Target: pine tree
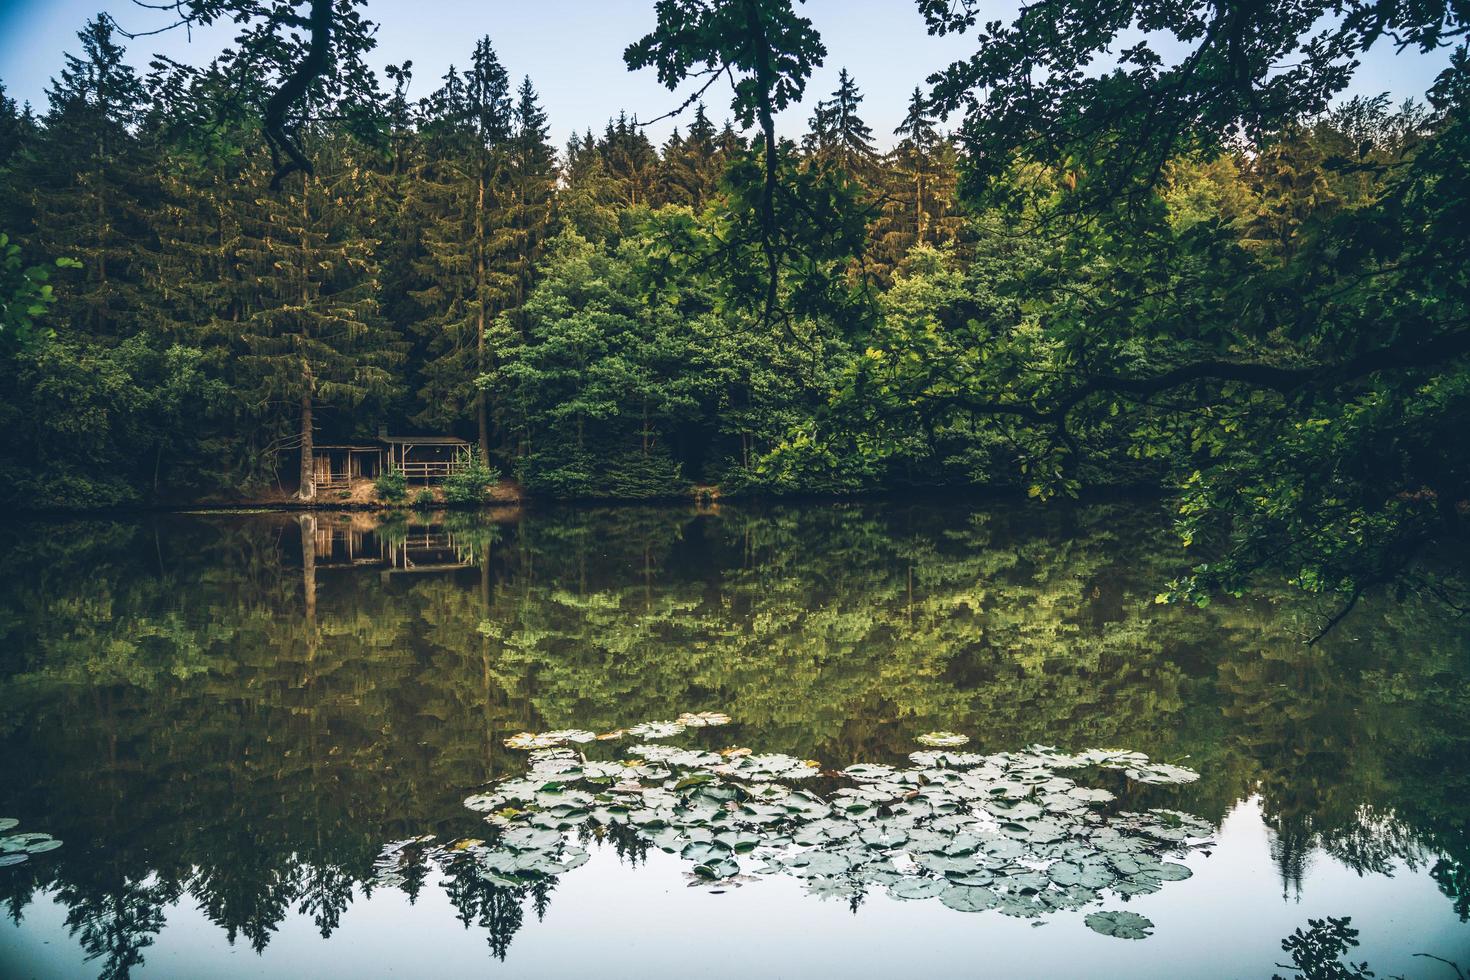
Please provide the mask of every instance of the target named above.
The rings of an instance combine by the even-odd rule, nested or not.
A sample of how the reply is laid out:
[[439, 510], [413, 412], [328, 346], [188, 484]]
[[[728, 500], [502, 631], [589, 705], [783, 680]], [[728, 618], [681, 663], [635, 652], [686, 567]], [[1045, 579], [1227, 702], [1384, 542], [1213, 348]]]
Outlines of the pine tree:
[[871, 129], [857, 113], [864, 98], [844, 67], [840, 73], [838, 87], [829, 100], [819, 101], [809, 123], [809, 131], [804, 140], [804, 148], [819, 166], [839, 169], [865, 185], [872, 184], [878, 173], [878, 155], [873, 145]]
[[146, 307], [138, 288], [151, 246], [145, 202], [156, 196], [156, 171], [133, 129], [139, 120], [146, 93], [140, 80], [123, 60], [124, 50], [114, 39], [114, 24], [106, 14], [95, 17], [78, 35], [83, 47], [83, 56], [66, 55], [66, 66], [47, 92], [50, 103], [43, 134], [17, 163], [19, 183], [30, 188], [34, 227], [28, 242], [42, 255], [75, 257], [84, 267], [59, 288], [60, 320], [97, 338], [117, 337], [132, 327], [132, 314]]
[[686, 138], [681, 138], [676, 129], [662, 150], [659, 173], [659, 196], [666, 203], [685, 204], [697, 211], [703, 208], [717, 188], [724, 164], [717, 141], [717, 133], [700, 103]]
[[957, 162], [954, 145], [937, 130], [934, 114], [917, 85], [904, 119], [894, 132], [901, 139], [888, 156], [882, 212], [870, 233], [875, 247], [871, 250], [872, 266], [882, 282], [888, 282], [894, 268], [917, 245], [940, 245], [953, 241], [962, 222], [956, 211]]
[[341, 138], [314, 148], [317, 175], [308, 175], [294, 190], [262, 195], [250, 210], [237, 254], [259, 277], [259, 292], [241, 324], [241, 340], [245, 353], [239, 364], [263, 410], [279, 413], [297, 409], [301, 471], [299, 497], [311, 500], [315, 494], [312, 453], [317, 406], [355, 408], [391, 397], [398, 381], [393, 369], [402, 359], [401, 346], [379, 314], [377, 244], [354, 220], [350, 204], [365, 191], [362, 166]]
[[564, 224], [576, 230], [581, 237], [594, 242], [604, 241], [616, 234], [618, 226], [618, 214], [616, 182], [608, 175], [594, 135], [590, 129], [580, 138], [574, 133], [568, 143], [563, 177], [564, 183], [557, 196], [557, 208]]
[[423, 224], [424, 257], [417, 266], [423, 286], [412, 294], [427, 315], [416, 326], [425, 342], [427, 358], [420, 376], [418, 421], [444, 425], [471, 415], [476, 425], [481, 461], [489, 465], [491, 420], [487, 394], [473, 382], [490, 364], [490, 334], [496, 315], [507, 306], [517, 281], [502, 261], [516, 238], [507, 225], [507, 166], [514, 119], [507, 74], [487, 37], [476, 43], [470, 70], [461, 77], [451, 69], [444, 86], [427, 102], [424, 130], [430, 141], [416, 187], [416, 210]]
[[661, 204], [656, 198], [658, 156], [654, 148], [635, 120], [631, 120], [625, 112], [621, 112], [614, 123], [611, 119], [598, 146], [607, 174], [613, 180], [618, 200], [628, 206]]
[[549, 142], [549, 124], [529, 77], [525, 77], [518, 91], [514, 114], [514, 131], [508, 147], [507, 174], [507, 224], [512, 236], [506, 254], [507, 269], [513, 281], [509, 309], [518, 312], [530, 289], [534, 270], [545, 250], [546, 243], [552, 232], [557, 175], [555, 151]]
[[39, 127], [29, 105], [20, 106], [6, 94], [3, 82], [0, 82], [0, 228], [17, 233], [31, 225], [27, 196], [13, 176], [11, 168], [22, 161], [25, 151], [32, 146], [38, 135]]

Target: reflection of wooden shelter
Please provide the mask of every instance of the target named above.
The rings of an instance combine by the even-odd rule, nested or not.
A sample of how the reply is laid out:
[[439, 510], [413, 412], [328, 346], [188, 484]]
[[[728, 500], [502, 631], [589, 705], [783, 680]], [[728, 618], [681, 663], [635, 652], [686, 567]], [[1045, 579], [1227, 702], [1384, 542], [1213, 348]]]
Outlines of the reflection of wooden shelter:
[[319, 489], [347, 488], [353, 481], [374, 478], [388, 469], [401, 470], [409, 481], [427, 483], [442, 479], [467, 467], [472, 459], [472, 447], [466, 440], [444, 435], [390, 436], [381, 430], [375, 444], [335, 445], [315, 445], [312, 450], [315, 486]]
[[384, 576], [402, 572], [429, 572], [453, 570], [468, 567], [476, 563], [473, 549], [465, 544], [456, 533], [439, 524], [410, 524], [405, 527], [381, 526], [355, 515], [349, 519], [314, 518], [311, 533], [311, 547], [314, 568], [324, 570], [333, 568], [374, 567], [381, 569]]
[[382, 447], [358, 445], [320, 445], [313, 447], [314, 480], [317, 488], [324, 489], [347, 487], [356, 479], [374, 479], [381, 471], [383, 452]]
[[453, 533], [438, 525], [422, 525], [411, 529], [401, 540], [390, 543], [388, 553], [385, 557], [386, 575], [396, 572], [428, 572], [449, 570], [466, 567], [473, 563], [468, 551], [459, 546]]
[[384, 560], [382, 541], [374, 530], [356, 527], [349, 523], [328, 523], [324, 521], [317, 524], [314, 534], [313, 547], [316, 565], [323, 568], [345, 566], [378, 565]]

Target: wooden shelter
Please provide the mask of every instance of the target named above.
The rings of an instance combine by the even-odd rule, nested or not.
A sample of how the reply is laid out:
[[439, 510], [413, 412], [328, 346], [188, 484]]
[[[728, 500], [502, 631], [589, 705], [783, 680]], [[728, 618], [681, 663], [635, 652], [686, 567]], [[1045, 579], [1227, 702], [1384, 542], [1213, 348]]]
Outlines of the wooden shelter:
[[400, 470], [410, 482], [418, 481], [425, 482], [444, 478], [469, 466], [472, 458], [472, 447], [467, 441], [451, 436], [389, 436], [385, 434], [378, 438], [385, 446], [386, 467]]
[[384, 452], [381, 446], [359, 445], [318, 445], [313, 447], [314, 481], [317, 489], [347, 488], [356, 479], [375, 479], [382, 471]]
[[355, 480], [372, 479], [389, 470], [401, 470], [409, 482], [429, 483], [441, 480], [469, 466], [473, 456], [472, 444], [456, 437], [440, 435], [392, 436], [381, 430], [375, 444], [315, 445], [312, 450], [315, 481], [317, 489], [348, 488]]

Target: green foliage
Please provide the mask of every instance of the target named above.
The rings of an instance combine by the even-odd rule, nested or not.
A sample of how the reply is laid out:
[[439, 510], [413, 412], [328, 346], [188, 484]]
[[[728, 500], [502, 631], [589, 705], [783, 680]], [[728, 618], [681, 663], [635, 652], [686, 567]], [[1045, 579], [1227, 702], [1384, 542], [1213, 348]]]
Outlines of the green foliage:
[[465, 460], [463, 466], [444, 480], [442, 484], [442, 489], [445, 501], [454, 504], [467, 504], [483, 502], [487, 497], [490, 488], [499, 482], [500, 476], [498, 471], [486, 465], [475, 455]]
[[390, 467], [382, 472], [374, 481], [375, 492], [379, 499], [388, 503], [398, 503], [404, 500], [407, 494], [407, 480], [402, 470]]
[[[12, 242], [7, 234], [0, 232], [0, 352], [27, 344], [36, 336], [36, 323], [56, 301], [52, 285], [48, 281], [50, 272], [45, 266], [35, 265], [27, 266], [23, 261], [20, 246]], [[54, 260], [57, 268], [76, 268], [80, 265], [71, 259], [61, 258]]]
[[[980, 24], [974, 4], [918, 3], [934, 32], [974, 32], [980, 50], [913, 92], [890, 153], [879, 155], [855, 80], [843, 71], [801, 143], [777, 138], [774, 115], [797, 105], [826, 48], [793, 0], [658, 0], [655, 27], [624, 53], [671, 88], [689, 85], [681, 127], [658, 149], [626, 112], [573, 138], [558, 162], [534, 85], [514, 81], [487, 37], [420, 102], [410, 102], [411, 66], [393, 66], [383, 93], [360, 62], [370, 32], [350, 3], [334, 6], [340, 61], [309, 86], [310, 118], [276, 148], [307, 153], [311, 168], [287, 182], [252, 149], [257, 120], [238, 103], [238, 51], [201, 70], [161, 63], [145, 83], [131, 70], [106, 16], [86, 25], [38, 120], [0, 93], [0, 218], [8, 228], [0, 343], [21, 353], [0, 383], [4, 485], [59, 502], [177, 500], [290, 485], [297, 461], [310, 497], [312, 441], [356, 443], [379, 425], [475, 435], [480, 465], [513, 473], [533, 495], [652, 498], [715, 482], [727, 493], [847, 493], [920, 487], [1005, 486], [1045, 500], [1099, 486], [1163, 487], [1177, 503], [1177, 529], [1199, 556], [1154, 591], [1167, 601], [1206, 602], [1277, 573], [1346, 607], [1378, 584], [1434, 586], [1423, 557], [1460, 552], [1470, 515], [1468, 287], [1457, 271], [1468, 242], [1464, 56], [1451, 59], [1426, 108], [1367, 98], [1329, 104], [1351, 75], [1351, 60], [1385, 30], [1433, 48], [1449, 39], [1419, 7], [1323, 19], [1320, 1], [1244, 19], [1210, 6], [1027, 8], [1011, 23]], [[181, 7], [196, 18], [242, 13], [246, 46], [277, 81], [299, 51], [272, 48], [278, 26], [224, 0]], [[1081, 69], [1138, 21], [1151, 28], [1110, 73]], [[717, 78], [732, 81], [731, 122], [717, 130], [699, 100]], [[1158, 46], [1172, 38], [1192, 53], [1168, 68]], [[964, 114], [959, 140], [939, 131], [943, 113]]]
[[411, 501], [411, 506], [416, 510], [422, 511], [431, 509], [436, 503], [436, 497], [433, 491], [427, 488], [423, 488], [414, 494]]

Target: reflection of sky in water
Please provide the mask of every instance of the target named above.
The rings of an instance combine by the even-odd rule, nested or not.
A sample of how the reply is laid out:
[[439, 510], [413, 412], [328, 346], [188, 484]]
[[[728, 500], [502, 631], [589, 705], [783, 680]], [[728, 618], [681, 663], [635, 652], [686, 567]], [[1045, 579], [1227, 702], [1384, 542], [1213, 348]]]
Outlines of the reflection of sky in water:
[[[388, 888], [352, 902], [334, 936], [323, 941], [308, 916], [291, 914], [259, 957], [242, 942], [233, 947], [191, 902], [175, 907], [155, 945], [147, 951], [147, 977], [496, 975], [510, 977], [609, 976], [812, 976], [1265, 977], [1282, 958], [1280, 939], [1312, 917], [1350, 915], [1363, 944], [1351, 954], [1383, 976], [1450, 977], [1449, 968], [1411, 955], [1421, 951], [1466, 961], [1470, 942], [1445, 898], [1423, 872], [1361, 876], [1323, 853], [1313, 855], [1298, 895], [1283, 891], [1256, 800], [1239, 804], [1226, 818], [1212, 856], [1189, 855], [1194, 877], [1124, 904], [1110, 899], [1102, 907], [1138, 911], [1157, 925], [1153, 938], [1137, 942], [1105, 938], [1082, 926], [1084, 911], [1056, 913], [1039, 925], [990, 912], [966, 915], [931, 902], [897, 902], [876, 893], [853, 914], [843, 902], [812, 899], [793, 878], [772, 877], [715, 895], [684, 886], [687, 863], [654, 849], [637, 870], [619, 862], [609, 847], [595, 848], [590, 863], [562, 877], [544, 921], [536, 922], [530, 909], [503, 965], [491, 958], [482, 929], [462, 927], [435, 874], [411, 906], [402, 893]], [[63, 928], [61, 907], [44, 899], [27, 908], [23, 932], [7, 920], [0, 927], [0, 943], [13, 976], [74, 977], [93, 972]]]
[[[1384, 976], [1451, 977], [1418, 951], [1470, 962], [1465, 873], [1470, 633], [1424, 602], [1366, 601], [1340, 633], [1311, 648], [1299, 641], [1313, 612], [1275, 591], [1269, 603], [1218, 602], [1205, 610], [1155, 606], [1158, 585], [1180, 570], [1176, 543], [1151, 504], [1062, 507], [866, 504], [769, 508], [553, 510], [424, 526], [352, 513], [0, 526], [0, 549], [13, 563], [0, 591], [0, 812], [66, 843], [0, 875], [0, 902], [22, 925], [0, 917], [0, 977], [98, 976], [63, 916], [90, 917], [89, 948], [143, 956], [133, 976], [601, 975], [1270, 976], [1284, 938], [1314, 918], [1350, 916], [1363, 944], [1348, 954]], [[433, 866], [415, 905], [393, 887], [360, 895], [383, 844], [428, 833], [443, 842], [490, 835], [463, 800], [528, 762], [503, 741], [518, 731], [613, 728], [704, 708], [729, 712], [730, 726], [686, 732], [668, 744], [712, 750], [737, 745], [839, 768], [859, 762], [901, 764], [923, 731], [966, 732], [969, 750], [989, 755], [1041, 742], [1074, 751], [1111, 745], [1198, 770], [1198, 782], [1140, 787], [1120, 774], [1074, 773], [1080, 783], [1117, 791], [1121, 809], [1172, 808], [1227, 823], [1213, 857], [1184, 856], [1195, 875], [1126, 902], [1114, 897], [1035, 920], [953, 911], [936, 898], [897, 903], [875, 886], [857, 911], [804, 894], [805, 882], [777, 873], [717, 896], [684, 886], [691, 862], [651, 849], [647, 869], [622, 867], [610, 846], [560, 878], [538, 923], [531, 896], [493, 895], [506, 962], [495, 960], [485, 925], [461, 926], [458, 907], [474, 921], [486, 894], [465, 882], [455, 904]], [[1140, 913], [1155, 924], [1145, 941], [1105, 938], [1084, 926], [1085, 915], [1107, 909]], [[628, 740], [587, 746], [592, 757], [621, 757]], [[1281, 881], [1307, 854], [1301, 892]], [[1409, 871], [1395, 855], [1424, 857]]]

